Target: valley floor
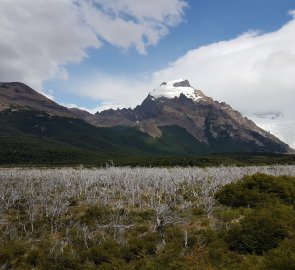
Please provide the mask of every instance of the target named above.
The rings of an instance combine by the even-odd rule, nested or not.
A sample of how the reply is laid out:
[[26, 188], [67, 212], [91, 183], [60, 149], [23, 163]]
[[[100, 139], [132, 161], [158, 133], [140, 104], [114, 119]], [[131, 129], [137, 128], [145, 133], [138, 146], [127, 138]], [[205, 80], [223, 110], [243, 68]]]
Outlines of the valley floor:
[[0, 269], [149, 269], [252, 269], [295, 269], [295, 166], [275, 166], [223, 167], [199, 168], [195, 167], [149, 168], [109, 167], [98, 169], [81, 168], [34, 169], [30, 168], [0, 168]]

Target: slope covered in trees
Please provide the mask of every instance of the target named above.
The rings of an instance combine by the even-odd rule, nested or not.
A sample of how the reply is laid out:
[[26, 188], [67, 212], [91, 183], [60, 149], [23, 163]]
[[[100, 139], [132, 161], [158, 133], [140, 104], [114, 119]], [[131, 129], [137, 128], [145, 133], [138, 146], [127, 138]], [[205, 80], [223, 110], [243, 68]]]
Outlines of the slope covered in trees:
[[81, 120], [51, 115], [43, 112], [30, 110], [7, 110], [0, 113], [0, 164], [13, 165], [17, 164], [24, 165], [77, 165], [82, 164], [92, 166], [103, 166], [111, 160], [117, 165], [144, 166], [214, 166], [222, 164], [227, 165], [248, 165], [255, 164], [259, 165], [276, 164], [295, 164], [295, 155], [255, 153], [212, 154], [212, 150], [205, 145], [200, 143], [182, 128], [175, 126], [161, 127], [162, 137], [158, 138], [153, 138], [146, 134], [141, 132], [134, 127], [124, 127], [98, 128], [88, 124]]

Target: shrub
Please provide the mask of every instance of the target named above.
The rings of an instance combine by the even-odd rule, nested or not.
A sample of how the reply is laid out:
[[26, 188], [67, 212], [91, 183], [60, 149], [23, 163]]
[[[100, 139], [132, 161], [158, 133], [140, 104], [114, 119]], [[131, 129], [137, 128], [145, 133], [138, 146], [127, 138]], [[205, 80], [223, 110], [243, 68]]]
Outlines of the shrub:
[[36, 267], [40, 262], [44, 261], [44, 257], [39, 250], [31, 250], [28, 254], [26, 258], [26, 262], [31, 265]]
[[198, 207], [195, 207], [191, 209], [191, 212], [193, 216], [199, 216], [204, 215], [204, 210], [202, 208]]
[[259, 173], [250, 176], [246, 176], [240, 181], [226, 185], [216, 194], [216, 198], [223, 204], [228, 206], [237, 207], [255, 207], [261, 205], [265, 203], [269, 203], [280, 202], [286, 204], [294, 204], [295, 198], [295, 177], [280, 176], [280, 177], [271, 176]]
[[107, 208], [106, 206], [102, 206], [94, 205], [95, 206], [90, 206], [87, 210], [80, 218], [80, 222], [89, 225], [94, 224], [95, 220], [99, 220], [99, 222], [105, 222], [109, 217], [110, 212], [111, 214], [111, 209]]
[[152, 256], [156, 254], [157, 247], [156, 246], [156, 240], [154, 236], [154, 235], [147, 234], [144, 237], [138, 238], [135, 237], [128, 239], [128, 244], [122, 247], [121, 251], [122, 257], [124, 261], [129, 262], [133, 260], [137, 259], [145, 255], [145, 254], [148, 255]]
[[279, 242], [287, 236], [288, 230], [288, 226], [285, 221], [281, 219], [279, 215], [273, 215], [272, 209], [258, 209], [250, 215], [246, 217], [238, 224], [237, 224], [230, 229], [226, 238], [226, 241], [231, 249], [243, 253], [252, 253], [261, 255], [263, 252], [268, 251], [278, 246]]
[[112, 264], [108, 263], [104, 263], [106, 262], [103, 263], [96, 269], [101, 270], [114, 270], [114, 266], [113, 268]]
[[0, 247], [0, 265], [4, 264], [9, 262], [12, 256], [13, 255], [11, 250], [10, 250], [6, 247]]
[[87, 260], [91, 261], [96, 265], [100, 265], [103, 263], [107, 263], [109, 262], [109, 258], [107, 253], [105, 249], [101, 246], [97, 245], [86, 251], [82, 254], [82, 258], [85, 260]]
[[284, 240], [281, 244], [280, 246], [268, 253], [265, 259], [265, 269], [272, 270], [291, 270], [295, 269], [295, 237], [292, 237], [294, 238]]
[[56, 257], [54, 261], [52, 260], [47, 261], [46, 264], [43, 265], [43, 269], [54, 270], [82, 270], [75, 260], [72, 258], [64, 256], [61, 256], [57, 258]]

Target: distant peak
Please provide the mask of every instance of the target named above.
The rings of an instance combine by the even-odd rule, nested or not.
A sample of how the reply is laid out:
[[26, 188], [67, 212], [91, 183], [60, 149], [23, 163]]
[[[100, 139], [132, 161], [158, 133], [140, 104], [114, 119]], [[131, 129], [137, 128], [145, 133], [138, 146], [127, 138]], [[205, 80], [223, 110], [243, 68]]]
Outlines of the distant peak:
[[176, 87], [191, 87], [191, 86], [188, 80], [186, 78], [185, 80], [179, 81], [174, 83], [173, 86]]
[[166, 82], [162, 82], [160, 86], [165, 86], [169, 85], [175, 87], [191, 87], [191, 86], [188, 80], [186, 79], [177, 79], [179, 80], [175, 80]]
[[196, 90], [192, 87], [187, 79], [177, 79], [179, 80], [175, 80], [161, 83], [161, 85], [156, 89], [151, 92], [150, 95], [155, 98], [165, 97], [166, 98], [170, 98], [180, 97], [181, 94], [185, 95], [186, 97], [191, 99], [194, 101], [198, 101], [203, 98], [204, 98], [204, 94], [200, 93], [202, 92], [198, 90]]

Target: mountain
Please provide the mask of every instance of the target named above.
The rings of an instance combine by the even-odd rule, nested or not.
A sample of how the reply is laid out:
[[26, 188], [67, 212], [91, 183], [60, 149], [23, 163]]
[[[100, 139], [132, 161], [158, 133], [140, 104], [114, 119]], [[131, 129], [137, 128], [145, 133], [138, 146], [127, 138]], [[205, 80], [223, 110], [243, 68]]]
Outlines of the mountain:
[[11, 107], [31, 108], [61, 116], [72, 117], [76, 117], [69, 109], [58, 104], [41, 94], [35, 91], [28, 86], [22, 83], [16, 82], [10, 83], [0, 83], [0, 110]]
[[162, 83], [160, 87], [151, 92], [143, 102], [134, 109], [107, 110], [93, 115], [85, 111], [61, 106], [25, 85], [21, 83], [0, 83], [0, 164], [22, 163], [33, 163], [68, 164], [81, 162], [94, 163], [120, 157], [129, 157], [150, 156], [157, 157], [178, 155], [182, 156], [210, 154], [215, 153], [234, 153], [238, 152], [255, 153], [293, 153], [292, 149], [272, 135], [258, 127], [252, 122], [226, 104], [215, 101], [200, 91], [192, 88], [187, 80], [179, 80], [175, 81]]
[[155, 139], [133, 127], [118, 126], [107, 128], [101, 128], [91, 125], [80, 119], [57, 116], [45, 112], [34, 110], [9, 108], [0, 113], [0, 164], [22, 163], [45, 164], [69, 164], [73, 163], [78, 164], [88, 163], [93, 164], [104, 164], [111, 159], [124, 157], [163, 156], [180, 155], [184, 156], [191, 155], [197, 155], [211, 153], [210, 148], [205, 145], [201, 144], [192, 136], [183, 129], [177, 126], [161, 127], [162, 137]]
[[257, 113], [249, 115], [248, 116], [253, 122], [263, 129], [269, 132], [280, 139], [281, 140], [287, 143], [294, 149], [295, 149], [295, 119], [294, 115], [286, 113], [284, 114], [280, 112], [267, 112], [265, 113]]
[[106, 127], [121, 125], [135, 127], [155, 138], [159, 138], [162, 136], [161, 127], [175, 125], [183, 128], [197, 140], [201, 144], [208, 146], [212, 152], [218, 153], [223, 152], [260, 152], [285, 153], [294, 151], [274, 136], [260, 128], [253, 122], [247, 118], [242, 116], [239, 112], [231, 108], [231, 106], [223, 102], [218, 102], [207, 96], [201, 91], [193, 88], [188, 81], [184, 79], [174, 81], [168, 82], [164, 82], [156, 89], [152, 91], [142, 103], [134, 109], [109, 110], [94, 114], [93, 124], [97, 126]]

